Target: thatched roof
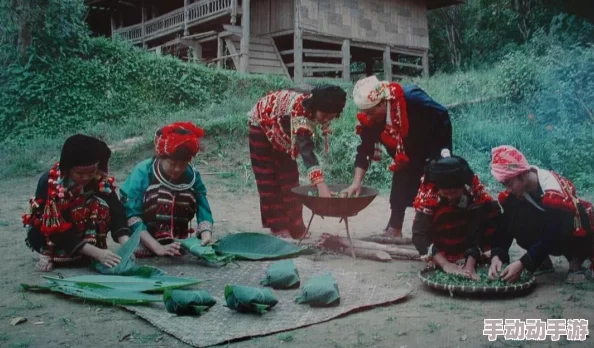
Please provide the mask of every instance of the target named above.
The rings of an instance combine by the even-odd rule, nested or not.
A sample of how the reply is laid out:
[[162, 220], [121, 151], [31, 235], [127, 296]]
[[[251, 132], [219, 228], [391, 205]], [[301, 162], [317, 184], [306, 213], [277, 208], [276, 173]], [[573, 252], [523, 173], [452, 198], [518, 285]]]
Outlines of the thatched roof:
[[427, 0], [427, 9], [429, 10], [460, 4], [462, 4], [466, 2], [466, 0]]

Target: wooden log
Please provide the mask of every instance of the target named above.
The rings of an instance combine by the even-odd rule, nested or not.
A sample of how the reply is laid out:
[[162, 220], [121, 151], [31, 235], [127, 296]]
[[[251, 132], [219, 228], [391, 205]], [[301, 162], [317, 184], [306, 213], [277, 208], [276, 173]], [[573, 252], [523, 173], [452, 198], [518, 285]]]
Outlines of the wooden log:
[[[356, 254], [358, 250], [369, 250], [382, 251], [387, 253], [394, 259], [420, 260], [420, 256], [417, 251], [393, 246], [389, 246], [377, 243], [369, 242], [358, 240], [353, 240], [353, 245]], [[334, 235], [324, 234], [319, 245], [324, 247], [337, 245], [350, 251], [350, 244], [347, 238]]]
[[[349, 243], [347, 238], [340, 237], [336, 236], [326, 235], [322, 237], [322, 242], [317, 245], [330, 250], [337, 251], [348, 256], [352, 256], [352, 251]], [[392, 260], [392, 258], [387, 252], [380, 250], [369, 249], [363, 248], [358, 248], [354, 247], [355, 257], [361, 257], [367, 259], [384, 262], [388, 262]]]
[[406, 245], [412, 244], [412, 239], [403, 237], [402, 238], [390, 237], [382, 235], [373, 235], [367, 237], [359, 238], [359, 240], [370, 242], [373, 242], [383, 244]]
[[238, 70], [240, 67], [240, 61], [237, 57], [241, 54], [237, 52], [235, 45], [233, 42], [233, 41], [228, 38], [226, 38], [225, 41], [226, 44], [230, 54], [233, 56], [232, 58], [236, 69]]

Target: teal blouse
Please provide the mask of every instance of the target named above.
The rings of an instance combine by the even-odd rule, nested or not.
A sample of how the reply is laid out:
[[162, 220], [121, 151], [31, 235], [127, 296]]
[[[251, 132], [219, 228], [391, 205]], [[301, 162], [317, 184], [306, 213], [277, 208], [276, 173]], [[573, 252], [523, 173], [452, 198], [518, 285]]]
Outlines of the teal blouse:
[[[150, 158], [138, 164], [120, 188], [120, 195], [128, 221], [128, 225], [131, 229], [133, 233], [148, 229], [142, 219], [143, 211], [143, 206], [145, 193], [149, 186], [156, 178], [154, 172], [153, 165], [154, 159]], [[191, 178], [194, 171], [196, 178], [193, 188], [196, 194], [196, 217], [198, 224], [197, 230], [198, 234], [208, 231], [212, 232], [212, 227], [214, 223], [210, 206], [206, 196], [207, 191], [205, 186], [198, 171], [197, 171], [189, 165], [183, 175], [184, 177]]]

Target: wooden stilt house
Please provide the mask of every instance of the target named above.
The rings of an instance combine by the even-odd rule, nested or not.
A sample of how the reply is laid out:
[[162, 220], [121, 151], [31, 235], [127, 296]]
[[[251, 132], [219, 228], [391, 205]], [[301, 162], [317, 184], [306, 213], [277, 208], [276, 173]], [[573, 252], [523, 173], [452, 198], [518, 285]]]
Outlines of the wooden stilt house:
[[247, 73], [284, 75], [298, 82], [305, 77], [324, 76], [350, 80], [352, 63], [364, 63], [366, 75], [374, 74], [374, 67], [383, 70], [385, 79], [390, 80], [428, 72], [428, 57], [429, 43], [427, 13], [431, 9], [463, 3], [465, 0], [166, 0], [86, 0], [91, 9], [87, 21], [94, 32], [125, 40], [159, 54], [172, 54], [184, 59]]

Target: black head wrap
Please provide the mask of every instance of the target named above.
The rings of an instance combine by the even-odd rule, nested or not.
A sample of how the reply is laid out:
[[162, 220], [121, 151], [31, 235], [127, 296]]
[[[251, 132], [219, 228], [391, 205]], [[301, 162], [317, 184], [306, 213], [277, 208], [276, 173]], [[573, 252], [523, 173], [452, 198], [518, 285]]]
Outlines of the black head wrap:
[[98, 169], [103, 172], [108, 173], [108, 162], [111, 155], [111, 151], [106, 143], [96, 138], [81, 134], [77, 134], [68, 138], [63, 145], [60, 160], [60, 170], [63, 174], [67, 174], [69, 170], [75, 167], [92, 165], [98, 163]]
[[471, 186], [474, 176], [474, 174], [466, 160], [458, 156], [446, 156], [447, 157], [442, 157], [438, 159], [430, 161], [427, 166], [425, 176], [427, 182], [434, 183], [438, 189], [446, 189], [461, 188], [467, 185]]
[[343, 110], [346, 103], [347, 94], [342, 88], [332, 85], [325, 85], [316, 87], [313, 89], [309, 98], [304, 99], [302, 103], [305, 109], [311, 112], [318, 111], [329, 113], [336, 113], [340, 114]]

